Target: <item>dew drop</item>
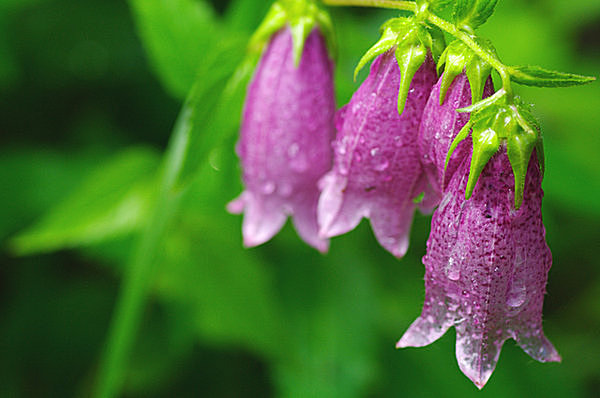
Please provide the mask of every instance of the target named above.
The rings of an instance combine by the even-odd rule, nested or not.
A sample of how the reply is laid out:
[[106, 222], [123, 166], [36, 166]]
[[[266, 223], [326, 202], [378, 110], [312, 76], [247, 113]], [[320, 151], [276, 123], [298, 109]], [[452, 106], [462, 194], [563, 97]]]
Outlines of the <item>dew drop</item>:
[[370, 152], [371, 156], [376, 157], [379, 152], [379, 148], [377, 147], [373, 148], [372, 148]]
[[297, 156], [299, 152], [299, 145], [296, 143], [292, 143], [288, 149], [288, 156], [291, 158], [293, 158]]
[[512, 285], [507, 296], [506, 304], [510, 307], [515, 308], [522, 306], [526, 300], [527, 292], [526, 286], [520, 281], [513, 281]]
[[275, 183], [274, 183], [270, 181], [266, 181], [261, 187], [261, 192], [266, 195], [270, 195], [271, 194], [275, 191], [276, 187]]
[[295, 158], [290, 161], [290, 166], [294, 171], [299, 172], [303, 172], [307, 170], [309, 166], [308, 160], [307, 160], [305, 156], [296, 156]]
[[375, 163], [374, 167], [376, 171], [384, 171], [389, 168], [389, 164], [388, 160], [383, 157], [382, 156], [380, 160]]
[[456, 261], [453, 257], [451, 257], [448, 262], [446, 269], [446, 273], [449, 279], [455, 281], [459, 280], [460, 276], [460, 269], [459, 271], [458, 265]]

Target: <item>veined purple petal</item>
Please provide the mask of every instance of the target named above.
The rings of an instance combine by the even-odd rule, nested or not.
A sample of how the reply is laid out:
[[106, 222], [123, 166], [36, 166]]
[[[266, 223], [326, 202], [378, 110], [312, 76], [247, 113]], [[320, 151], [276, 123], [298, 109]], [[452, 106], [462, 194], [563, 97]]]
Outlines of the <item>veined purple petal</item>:
[[[445, 165], [446, 157], [451, 144], [454, 139], [469, 120], [469, 114], [456, 112], [456, 110], [471, 105], [472, 99], [470, 85], [466, 75], [462, 73], [456, 77], [449, 89], [442, 105], [439, 105], [440, 91], [443, 75], [438, 81], [432, 91], [424, 111], [419, 133], [418, 145], [423, 167], [428, 177], [438, 202], [441, 198], [444, 188], [448, 183], [465, 156], [469, 151], [472, 144], [469, 138], [459, 145], [453, 154], [446, 170]], [[493, 94], [493, 83], [489, 77], [484, 88], [484, 98]]]
[[294, 66], [292, 37], [288, 27], [273, 36], [249, 86], [242, 120], [238, 150], [243, 170], [243, 178], [246, 190], [227, 207], [231, 213], [244, 213], [243, 230], [244, 244], [249, 247], [259, 245], [269, 240], [281, 229], [288, 215], [292, 215], [297, 231], [306, 242], [321, 251], [327, 251], [328, 241], [319, 237], [316, 212], [319, 193], [317, 182], [331, 167], [332, 159], [331, 143], [335, 133], [334, 123], [335, 105], [333, 82], [333, 67], [323, 38], [317, 28], [308, 36], [299, 66]]
[[457, 336], [456, 355], [461, 370], [481, 389], [494, 371], [504, 341], [511, 337], [531, 356], [540, 362], [560, 361], [560, 356], [544, 335], [542, 328], [542, 309], [548, 273], [552, 262], [551, 253], [545, 241], [545, 230], [542, 222], [541, 209], [543, 193], [541, 186], [542, 178], [535, 155], [530, 161], [526, 181], [523, 206], [518, 210], [514, 210], [514, 176], [504, 148], [493, 157], [483, 171], [470, 200], [465, 201], [465, 190], [469, 172], [470, 156], [465, 157], [450, 182], [439, 207], [433, 217], [431, 234], [427, 243], [427, 253], [424, 257], [426, 296], [421, 316], [413, 323], [398, 343], [398, 347], [425, 346], [438, 339], [451, 326], [455, 327]]
[[353, 96], [349, 104], [341, 109], [336, 118], [338, 133], [334, 144], [335, 154], [334, 168], [321, 180], [322, 193], [319, 202], [318, 212], [320, 232], [323, 237], [331, 237], [345, 233], [355, 228], [363, 217], [369, 218], [374, 232], [381, 245], [397, 257], [402, 257], [407, 250], [409, 232], [415, 207], [413, 199], [421, 193], [423, 186], [420, 179], [422, 172], [416, 142], [418, 129], [424, 107], [436, 77], [433, 61], [428, 57], [413, 79], [404, 112], [399, 116], [397, 106], [400, 81], [400, 71], [392, 49], [377, 58], [373, 63], [369, 76]]

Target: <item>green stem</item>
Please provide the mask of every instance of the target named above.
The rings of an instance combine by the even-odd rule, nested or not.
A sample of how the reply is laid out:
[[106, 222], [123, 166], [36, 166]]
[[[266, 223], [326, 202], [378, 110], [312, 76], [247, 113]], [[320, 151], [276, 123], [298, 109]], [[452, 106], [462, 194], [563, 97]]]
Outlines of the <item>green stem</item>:
[[[501, 77], [504, 90], [505, 90], [508, 101], [512, 101], [513, 95], [510, 73], [507, 67], [499, 61], [497, 57], [484, 49], [467, 33], [461, 30], [451, 23], [424, 9], [425, 10], [419, 10], [422, 18], [453, 36], [467, 45], [470, 49], [487, 62], [498, 72]], [[417, 11], [416, 3], [407, 1], [377, 0], [321, 0], [324, 4], [332, 6], [350, 6], [383, 8], [410, 11], [416, 13]]]
[[504, 90], [509, 101], [512, 101], [513, 94], [510, 74], [507, 67], [493, 54], [485, 50], [467, 33], [459, 29], [453, 24], [433, 14], [429, 13], [427, 20], [436, 26], [450, 34], [464, 43], [475, 53], [489, 64], [500, 74]]
[[345, 6], [368, 7], [372, 7], [394, 9], [407, 11], [416, 12], [416, 3], [409, 1], [379, 0], [321, 0], [324, 4], [332, 6]]
[[156, 257], [166, 230], [178, 207], [182, 193], [175, 190], [176, 179], [182, 167], [189, 139], [189, 121], [191, 109], [185, 105], [174, 131], [163, 166], [160, 187], [154, 210], [139, 240], [131, 258], [124, 271], [125, 273], [115, 311], [110, 327], [106, 346], [99, 367], [94, 398], [111, 398], [118, 395], [123, 384], [126, 366], [142, 317], [143, 309], [156, 266]]

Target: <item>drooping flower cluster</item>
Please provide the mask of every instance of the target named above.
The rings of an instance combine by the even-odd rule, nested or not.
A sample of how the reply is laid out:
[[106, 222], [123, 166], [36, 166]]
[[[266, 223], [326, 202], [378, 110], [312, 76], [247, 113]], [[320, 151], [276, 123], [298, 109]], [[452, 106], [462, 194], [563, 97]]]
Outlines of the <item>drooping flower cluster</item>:
[[[560, 356], [542, 332], [542, 305], [551, 258], [541, 217], [542, 148], [539, 133], [524, 122], [532, 118], [524, 105], [496, 105], [490, 66], [465, 48], [462, 43], [451, 44], [442, 54], [439, 43], [444, 37], [413, 19], [395, 18], [384, 25], [382, 39], [360, 60], [359, 69], [374, 58], [370, 73], [349, 102], [335, 114], [332, 63], [323, 29], [328, 21], [310, 8], [309, 18], [277, 17], [265, 25], [271, 34], [248, 91], [237, 151], [242, 161], [245, 192], [227, 208], [233, 213], [244, 213], [243, 232], [245, 246], [255, 246], [270, 240], [281, 228], [290, 214], [299, 234], [309, 245], [326, 252], [329, 238], [354, 230], [362, 218], [368, 218], [378, 242], [398, 259], [406, 253], [414, 211], [418, 205], [424, 212], [436, 209], [424, 259], [426, 296], [422, 313], [398, 342], [398, 347], [420, 347], [434, 342], [453, 326], [457, 332], [457, 360], [462, 371], [481, 389], [495, 369], [503, 342], [512, 337], [532, 357], [543, 362], [560, 360]], [[489, 96], [487, 108], [470, 105]], [[445, 68], [437, 83], [436, 64]], [[311, 29], [297, 28], [300, 20]]]

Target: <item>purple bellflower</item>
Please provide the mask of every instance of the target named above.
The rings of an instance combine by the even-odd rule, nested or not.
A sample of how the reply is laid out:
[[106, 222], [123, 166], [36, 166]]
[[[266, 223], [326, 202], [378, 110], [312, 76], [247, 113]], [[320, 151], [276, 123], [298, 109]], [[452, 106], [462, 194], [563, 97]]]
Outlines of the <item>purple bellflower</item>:
[[413, 77], [403, 113], [398, 114], [398, 96], [401, 78], [401, 72], [392, 48], [379, 56], [373, 63], [368, 77], [353, 96], [349, 104], [339, 111], [336, 118], [337, 136], [334, 143], [335, 155], [334, 167], [321, 181], [322, 194], [319, 200], [318, 214], [321, 237], [331, 237], [343, 234], [355, 228], [363, 217], [369, 218], [375, 235], [381, 245], [397, 257], [402, 257], [407, 250], [409, 232], [415, 208], [414, 200], [424, 189], [426, 180], [421, 167], [417, 147], [417, 134], [424, 107], [437, 77], [433, 60], [428, 56]]
[[248, 90], [237, 149], [242, 165], [245, 190], [240, 197], [228, 205], [228, 210], [233, 213], [244, 213], [242, 230], [245, 246], [250, 247], [259, 245], [271, 239], [283, 226], [288, 215], [292, 216], [297, 233], [310, 245], [323, 252], [328, 249], [328, 241], [319, 237], [317, 224], [318, 180], [331, 168], [332, 156], [331, 142], [335, 134], [334, 122], [335, 106], [333, 79], [333, 67], [324, 38], [318, 29], [313, 29], [306, 39], [301, 57], [296, 67], [294, 57], [294, 44], [289, 26], [274, 34], [262, 57]]
[[427, 253], [424, 257], [426, 297], [421, 316], [413, 323], [398, 343], [398, 347], [419, 347], [428, 345], [439, 338], [453, 325], [456, 330], [456, 354], [460, 370], [480, 388], [488, 381], [497, 363], [502, 345], [509, 338], [513, 338], [524, 351], [536, 360], [543, 362], [561, 361], [560, 356], [544, 335], [542, 328], [542, 309], [548, 273], [552, 262], [551, 253], [546, 243], [541, 213], [542, 192], [541, 185], [542, 177], [535, 153], [531, 156], [526, 174], [523, 201], [518, 211], [514, 208], [515, 181], [505, 144], [483, 169], [470, 200], [465, 200], [471, 155], [466, 156], [454, 174], [433, 217], [431, 234], [427, 243]]
[[[440, 104], [440, 92], [445, 75], [440, 78], [433, 89], [426, 105], [419, 131], [418, 145], [421, 158], [421, 163], [425, 171], [434, 194], [438, 198], [430, 198], [439, 204], [445, 187], [449, 182], [452, 176], [468, 152], [470, 146], [470, 138], [465, 145], [459, 146], [453, 153], [446, 168], [445, 164], [448, 151], [452, 143], [460, 131], [468, 122], [470, 114], [457, 112], [458, 109], [470, 106], [472, 101], [471, 89], [466, 74], [462, 73], [455, 78], [449, 88], [441, 105]], [[482, 93], [484, 98], [493, 94], [493, 84], [489, 77]]]

